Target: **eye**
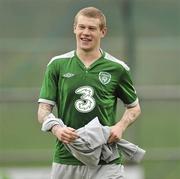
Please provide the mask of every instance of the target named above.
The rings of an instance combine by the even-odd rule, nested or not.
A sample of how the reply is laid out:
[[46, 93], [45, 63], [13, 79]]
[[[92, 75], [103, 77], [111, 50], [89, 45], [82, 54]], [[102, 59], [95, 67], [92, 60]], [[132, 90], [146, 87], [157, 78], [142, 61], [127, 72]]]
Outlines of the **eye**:
[[85, 29], [85, 26], [81, 25], [79, 25], [78, 28], [82, 30]]
[[96, 27], [89, 27], [89, 30], [94, 31], [96, 30]]

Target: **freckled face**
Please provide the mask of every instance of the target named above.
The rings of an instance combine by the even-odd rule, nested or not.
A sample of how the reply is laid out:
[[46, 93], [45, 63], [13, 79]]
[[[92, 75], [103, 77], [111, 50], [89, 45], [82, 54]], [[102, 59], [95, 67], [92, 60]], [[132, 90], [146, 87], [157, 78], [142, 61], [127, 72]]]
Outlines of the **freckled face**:
[[81, 15], [79, 15], [77, 21], [77, 22], [74, 27], [74, 32], [76, 36], [77, 48], [78, 49], [86, 51], [91, 51], [95, 49], [99, 49], [100, 47], [100, 39], [104, 37], [106, 32], [105, 29], [100, 29], [100, 20], [97, 18], [91, 18]]

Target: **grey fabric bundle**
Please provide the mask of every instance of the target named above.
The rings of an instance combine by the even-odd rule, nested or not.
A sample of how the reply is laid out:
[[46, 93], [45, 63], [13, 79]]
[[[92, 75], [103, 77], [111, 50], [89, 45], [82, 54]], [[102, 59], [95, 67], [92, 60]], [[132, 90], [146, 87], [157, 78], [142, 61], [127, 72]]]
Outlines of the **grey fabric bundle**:
[[[107, 142], [110, 135], [110, 127], [101, 125], [98, 118], [96, 116], [95, 118], [91, 120], [88, 124], [83, 127], [76, 130], [76, 131], [79, 136], [74, 142], [68, 144], [64, 144], [66, 147], [72, 154], [75, 157], [79, 160], [86, 165], [90, 166], [94, 166], [98, 165], [99, 161], [102, 160], [108, 163], [118, 158], [119, 158], [119, 149], [125, 157], [125, 159], [130, 160], [135, 162], [139, 162], [143, 159], [145, 152], [146, 151], [142, 149], [138, 147], [138, 146], [123, 139], [120, 140], [116, 143], [109, 144]], [[51, 127], [54, 120], [56, 122], [55, 126], [59, 120], [59, 126], [65, 127], [65, 126], [61, 119], [50, 117], [47, 122], [47, 119], [43, 125], [42, 130], [45, 131], [49, 131], [50, 125]]]

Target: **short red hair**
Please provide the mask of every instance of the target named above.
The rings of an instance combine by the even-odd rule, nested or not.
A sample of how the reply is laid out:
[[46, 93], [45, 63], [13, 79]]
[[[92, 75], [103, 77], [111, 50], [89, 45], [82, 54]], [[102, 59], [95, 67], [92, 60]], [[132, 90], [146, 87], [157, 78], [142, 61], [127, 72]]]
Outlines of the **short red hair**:
[[76, 15], [74, 19], [74, 25], [78, 24], [77, 23], [78, 16], [80, 15], [92, 18], [96, 18], [100, 20], [100, 29], [106, 28], [106, 18], [104, 14], [103, 15], [102, 11], [94, 7], [87, 7], [82, 9], [76, 14]]

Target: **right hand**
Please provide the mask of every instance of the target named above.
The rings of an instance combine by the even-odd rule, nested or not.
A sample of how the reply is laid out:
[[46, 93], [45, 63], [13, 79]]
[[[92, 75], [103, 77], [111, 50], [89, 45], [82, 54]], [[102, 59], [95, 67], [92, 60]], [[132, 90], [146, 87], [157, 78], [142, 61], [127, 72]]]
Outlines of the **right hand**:
[[53, 126], [52, 131], [53, 134], [61, 141], [66, 144], [68, 144], [72, 142], [78, 138], [79, 137], [76, 131], [74, 131], [76, 130], [70, 127], [62, 127], [58, 125], [54, 125], [56, 126]]

